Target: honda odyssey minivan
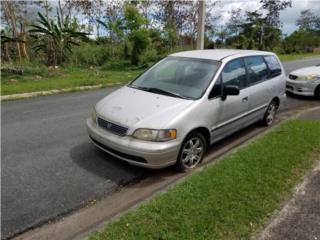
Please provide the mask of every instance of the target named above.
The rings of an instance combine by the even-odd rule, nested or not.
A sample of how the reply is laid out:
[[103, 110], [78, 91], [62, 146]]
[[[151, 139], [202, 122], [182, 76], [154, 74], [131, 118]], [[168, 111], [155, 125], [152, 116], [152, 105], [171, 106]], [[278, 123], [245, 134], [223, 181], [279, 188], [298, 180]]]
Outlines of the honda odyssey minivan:
[[94, 144], [106, 152], [133, 165], [151, 168], [162, 168], [174, 164], [179, 171], [185, 171], [196, 167], [202, 160], [207, 149], [210, 145], [235, 132], [249, 125], [259, 121], [268, 126], [274, 122], [276, 112], [285, 99], [286, 78], [283, 67], [275, 54], [270, 52], [242, 50], [199, 50], [176, 53], [169, 56], [154, 65], [128, 84], [113, 92], [98, 102], [92, 111], [91, 117], [87, 121], [87, 129], [90, 137]]

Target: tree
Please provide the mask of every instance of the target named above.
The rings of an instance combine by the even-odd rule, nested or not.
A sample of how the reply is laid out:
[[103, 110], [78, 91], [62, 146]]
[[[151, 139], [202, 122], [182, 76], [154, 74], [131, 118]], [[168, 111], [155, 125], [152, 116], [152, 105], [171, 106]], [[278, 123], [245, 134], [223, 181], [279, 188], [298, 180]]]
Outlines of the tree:
[[[3, 1], [2, 3], [4, 11], [4, 15], [7, 20], [8, 24], [9, 25], [13, 35], [12, 39], [19, 39], [18, 31], [17, 26], [17, 19], [15, 10], [17, 6], [16, 6], [14, 2], [8, 1]], [[20, 61], [22, 60], [22, 56], [21, 52], [20, 45], [19, 41], [15, 41], [16, 45], [16, 49], [18, 57]]]
[[20, 43], [24, 41], [19, 38], [14, 38], [9, 36], [8, 31], [2, 30], [1, 31], [1, 49], [2, 57], [7, 61], [11, 61], [11, 58], [9, 48], [9, 44], [12, 43]]
[[280, 12], [288, 7], [292, 7], [292, 1], [290, 0], [260, 0], [261, 5], [262, 3], [261, 9], [266, 10], [267, 12], [266, 16], [266, 20], [267, 24], [276, 28], [277, 28], [281, 27], [280, 16]]
[[79, 40], [87, 38], [87, 33], [77, 31], [77, 26], [69, 20], [68, 16], [62, 21], [60, 14], [57, 11], [57, 22], [50, 20], [46, 19], [39, 11], [38, 13], [39, 19], [37, 20], [37, 24], [32, 25], [33, 28], [28, 33], [33, 33], [32, 37], [37, 40], [37, 44], [32, 48], [37, 52], [42, 52], [46, 55], [47, 61], [47, 65], [57, 65], [62, 63], [66, 58], [67, 52], [72, 52], [72, 45], [79, 45]]
[[127, 3], [125, 6], [124, 16], [125, 24], [126, 31], [128, 32], [128, 38], [131, 42], [132, 44], [131, 63], [137, 66], [139, 62], [139, 58], [143, 51], [147, 48], [150, 43], [150, 39], [148, 30], [144, 27], [147, 23], [147, 19], [141, 14], [139, 12], [137, 8], [134, 4]]
[[241, 48], [240, 39], [240, 33], [242, 29], [243, 23], [244, 25], [244, 20], [242, 14], [242, 9], [240, 8], [236, 9], [232, 9], [230, 13], [231, 15], [226, 27], [227, 29], [227, 34], [229, 37], [230, 38], [226, 39], [229, 44], [234, 46], [237, 48]]
[[320, 30], [320, 16], [316, 16], [310, 9], [308, 9], [300, 12], [300, 17], [297, 19], [296, 24], [299, 28], [301, 30]]

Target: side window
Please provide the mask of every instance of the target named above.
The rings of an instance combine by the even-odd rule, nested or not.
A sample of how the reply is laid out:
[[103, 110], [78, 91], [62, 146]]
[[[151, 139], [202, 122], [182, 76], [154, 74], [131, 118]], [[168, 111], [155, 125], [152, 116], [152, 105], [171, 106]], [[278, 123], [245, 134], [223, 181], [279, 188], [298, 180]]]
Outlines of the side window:
[[223, 70], [221, 75], [222, 77], [222, 81], [224, 86], [227, 85], [233, 85], [237, 86], [241, 89], [247, 86], [247, 78], [245, 66], [243, 59], [235, 59], [237, 60], [233, 60], [226, 64], [226, 65]]
[[246, 57], [245, 60], [248, 69], [249, 79], [249, 84], [251, 85], [256, 83], [262, 81], [266, 80], [268, 77], [268, 71], [266, 63], [265, 63], [263, 58], [260, 56], [254, 56], [250, 57]]
[[268, 66], [269, 70], [269, 77], [271, 78], [281, 75], [281, 67], [278, 61], [275, 56], [264, 56], [264, 58]]

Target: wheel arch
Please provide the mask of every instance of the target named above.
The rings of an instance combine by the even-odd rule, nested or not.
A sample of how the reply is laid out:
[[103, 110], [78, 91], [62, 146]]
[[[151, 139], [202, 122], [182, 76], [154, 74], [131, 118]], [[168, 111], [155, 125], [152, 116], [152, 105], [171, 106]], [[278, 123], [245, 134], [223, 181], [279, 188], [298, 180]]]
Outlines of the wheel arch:
[[270, 102], [270, 103], [274, 101], [275, 103], [276, 101], [277, 107], [278, 109], [280, 105], [280, 99], [277, 95], [277, 97], [274, 97]]
[[210, 141], [211, 137], [209, 129], [205, 127], [197, 127], [195, 128], [188, 132], [189, 133], [185, 136], [184, 141], [191, 133], [196, 132], [198, 132], [202, 134], [204, 137], [205, 138], [207, 147], [210, 146]]

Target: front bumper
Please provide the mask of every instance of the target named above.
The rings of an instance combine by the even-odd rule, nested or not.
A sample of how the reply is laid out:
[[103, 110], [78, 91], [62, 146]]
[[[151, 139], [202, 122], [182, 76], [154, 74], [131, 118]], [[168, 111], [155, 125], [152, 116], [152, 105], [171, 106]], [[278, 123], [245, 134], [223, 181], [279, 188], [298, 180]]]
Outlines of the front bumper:
[[181, 143], [176, 140], [165, 142], [149, 142], [136, 139], [129, 136], [119, 136], [109, 132], [101, 128], [94, 122], [93, 122], [90, 117], [87, 121], [87, 130], [90, 137], [93, 143], [98, 147], [104, 151], [112, 155], [133, 165], [149, 168], [155, 168], [153, 169], [162, 168], [171, 165], [175, 163], [178, 155]]
[[317, 84], [311, 81], [300, 81], [287, 79], [286, 84], [286, 92], [287, 92], [298, 95], [305, 96], [314, 96], [315, 89]]

